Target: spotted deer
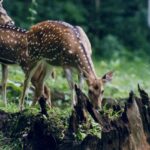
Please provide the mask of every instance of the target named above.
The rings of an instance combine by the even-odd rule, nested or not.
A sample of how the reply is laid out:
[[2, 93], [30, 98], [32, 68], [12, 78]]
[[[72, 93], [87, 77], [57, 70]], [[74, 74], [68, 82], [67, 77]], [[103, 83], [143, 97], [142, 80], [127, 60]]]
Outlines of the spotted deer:
[[[27, 45], [26, 30], [19, 28], [15, 27], [14, 24], [13, 20], [9, 17], [7, 13], [3, 7], [2, 4], [3, 1], [1, 0], [0, 3], [0, 63], [2, 63], [2, 98], [4, 101], [5, 105], [7, 105], [6, 92], [6, 86], [8, 75], [8, 65], [12, 65], [16, 64], [20, 65], [24, 72], [26, 73], [28, 68], [29, 62], [29, 57], [27, 54]], [[48, 87], [43, 85], [43, 75], [44, 77], [47, 71], [47, 66], [43, 65], [45, 64], [40, 64], [32, 78], [32, 83], [35, 87], [34, 99], [32, 105], [34, 105], [39, 98], [40, 97], [38, 93], [40, 93], [37, 91], [41, 90], [43, 91], [43, 95], [48, 99], [48, 105], [51, 106], [50, 97], [50, 95]]]
[[[0, 25], [11, 25], [9, 26], [13, 25], [14, 25], [14, 24], [13, 20], [9, 17], [5, 9], [4, 9], [2, 4], [3, 0], [0, 0]], [[2, 98], [4, 101], [6, 105], [6, 85], [8, 73], [6, 72], [8, 72], [8, 68], [7, 65], [3, 64], [2, 65]]]
[[3, 0], [0, 0], [0, 24], [3, 25], [7, 24], [8, 25], [14, 25], [14, 21], [9, 17], [6, 11], [3, 7], [2, 2], [3, 4]]
[[[68, 67], [70, 68], [65, 67], [64, 70], [69, 86], [71, 90], [71, 97], [74, 102], [76, 98], [76, 95], [74, 89], [74, 84], [72, 76], [72, 68]], [[76, 28], [77, 28], [80, 35], [80, 40], [83, 42], [88, 54], [90, 55], [92, 54], [91, 45], [89, 40], [86, 34], [83, 29], [79, 26], [76, 26]], [[83, 87], [84, 80], [83, 73], [81, 72], [78, 73], [78, 78], [79, 88], [82, 89]]]
[[[90, 54], [88, 50], [87, 51], [88, 47], [85, 46], [84, 41], [81, 40], [81, 36], [78, 28], [69, 24], [65, 22], [57, 21], [45, 21], [32, 26], [30, 29], [27, 33], [28, 47], [28, 51], [30, 58], [31, 56], [30, 66], [27, 73], [26, 73], [22, 95], [20, 101], [20, 108], [21, 110], [24, 103], [24, 99], [29, 82], [36, 69], [40, 63], [41, 62], [43, 62], [52, 66], [59, 66], [63, 68], [75, 68], [78, 72], [80, 74], [84, 73], [83, 74], [86, 80], [88, 87], [88, 94], [94, 107], [96, 108], [100, 106], [101, 104], [102, 97], [104, 90], [104, 84], [112, 79], [112, 72], [110, 72], [106, 74], [101, 78], [97, 77]], [[74, 101], [73, 104], [75, 103]]]

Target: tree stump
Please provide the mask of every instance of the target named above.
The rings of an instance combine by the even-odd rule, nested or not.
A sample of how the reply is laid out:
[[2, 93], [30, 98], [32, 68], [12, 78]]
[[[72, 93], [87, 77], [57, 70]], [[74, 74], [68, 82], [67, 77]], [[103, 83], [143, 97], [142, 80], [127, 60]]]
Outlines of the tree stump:
[[[23, 149], [28, 150], [39, 150], [43, 149], [48, 150], [150, 150], [150, 100], [148, 95], [138, 84], [138, 89], [140, 94], [140, 98], [135, 96], [135, 94], [131, 91], [128, 98], [125, 101], [124, 107], [123, 111], [120, 116], [115, 119], [109, 118], [108, 114], [102, 111], [98, 111], [94, 109], [87, 96], [76, 86], [77, 102], [73, 109], [72, 114], [68, 119], [68, 122], [67, 121], [66, 116], [56, 116], [54, 111], [54, 117], [52, 117], [52, 114], [48, 114], [44, 104], [45, 100], [41, 100], [45, 98], [40, 99], [41, 110], [40, 114], [34, 115], [25, 115], [25, 112], [12, 114], [7, 113], [3, 111], [0, 111], [0, 130], [5, 135], [3, 136], [11, 138], [20, 138], [23, 144]], [[95, 122], [97, 122], [102, 129], [101, 134], [101, 138], [91, 134], [87, 135], [82, 141], [77, 141], [74, 135], [79, 128], [80, 124], [83, 124], [87, 122], [87, 116], [88, 112], [91, 115]], [[115, 111], [120, 111], [122, 106], [115, 102], [111, 102], [109, 106]], [[63, 133], [63, 138], [58, 137], [58, 133]], [[64, 128], [67, 126], [63, 123], [69, 123], [67, 128]], [[46, 120], [41, 113], [47, 116]], [[58, 121], [54, 119], [60, 119]], [[107, 104], [107, 99], [105, 101]], [[60, 120], [60, 124], [58, 123]], [[14, 123], [17, 122], [17, 124]]]

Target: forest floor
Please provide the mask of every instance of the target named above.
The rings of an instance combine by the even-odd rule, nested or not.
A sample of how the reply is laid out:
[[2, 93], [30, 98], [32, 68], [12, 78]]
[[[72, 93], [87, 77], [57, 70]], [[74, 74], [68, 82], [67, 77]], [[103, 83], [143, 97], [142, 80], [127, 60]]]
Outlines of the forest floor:
[[[104, 95], [104, 97], [108, 97], [110, 96], [114, 98], [125, 97], [127, 96], [129, 91], [132, 90], [136, 93], [137, 91], [137, 84], [139, 84], [144, 87], [145, 90], [149, 93], [150, 93], [150, 85], [149, 87], [150, 79], [150, 67], [149, 62], [145, 59], [138, 57], [134, 56], [131, 60], [131, 58], [125, 58], [106, 60], [99, 60], [94, 61], [94, 65], [98, 76], [102, 76], [107, 72], [113, 70], [111, 71], [114, 71], [113, 81], [106, 85]], [[20, 67], [16, 66], [9, 66], [10, 70], [9, 71], [9, 77], [8, 86], [12, 86], [12, 89], [14, 89], [14, 91], [10, 90], [8, 91], [7, 95], [9, 99], [13, 100], [13, 97], [18, 100], [21, 91], [20, 84], [21, 83], [23, 83], [24, 75]], [[50, 77], [47, 78], [46, 83], [51, 89], [55, 89], [59, 91], [65, 92], [69, 92], [69, 88], [63, 72], [61, 68], [55, 68], [55, 80]], [[75, 81], [77, 81], [77, 76], [74, 76]], [[85, 93], [87, 90], [86, 91], [87, 88], [85, 83], [85, 85]], [[1, 78], [1, 73], [0, 75], [0, 80]], [[30, 98], [30, 93], [29, 96]]]
[[[104, 97], [110, 97], [114, 99], [124, 98], [128, 97], [129, 93], [129, 91], [133, 90], [136, 94], [138, 94], [137, 90], [137, 86], [138, 82], [147, 92], [148, 93], [150, 93], [150, 85], [149, 87], [150, 80], [150, 67], [149, 62], [139, 58], [140, 57], [136, 57], [135, 56], [133, 60], [129, 59], [130, 60], [124, 59], [115, 59], [108, 61], [109, 60], [94, 61], [94, 65], [96, 69], [97, 75], [102, 76], [107, 72], [111, 70], [114, 71], [114, 76], [112, 82], [107, 85], [106, 86], [104, 94]], [[9, 102], [8, 107], [4, 107], [3, 103], [0, 103], [0, 109], [9, 112], [13, 113], [18, 112], [18, 102], [21, 90], [21, 84], [23, 80], [24, 75], [19, 67], [15, 66], [10, 66], [8, 86], [13, 88], [9, 88], [7, 94]], [[53, 79], [50, 77], [47, 79], [46, 84], [52, 88], [50, 89], [57, 89], [58, 91], [67, 92], [69, 90], [67, 82], [64, 77], [63, 72], [61, 69], [56, 69], [56, 77], [57, 78]], [[68, 115], [72, 113], [70, 108], [71, 102], [66, 94], [66, 101], [64, 102], [61, 101], [53, 102], [56, 107], [58, 107], [59, 108], [54, 108], [49, 112], [50, 114], [56, 112], [59, 114], [63, 114], [63, 113]], [[17, 147], [20, 143], [19, 141], [15, 141], [8, 144], [6, 143], [5, 145], [5, 138], [1, 132], [0, 135], [0, 150], [3, 144], [3, 150], [10, 150], [17, 149]], [[35, 114], [38, 114], [40, 110], [38, 105], [34, 109], [33, 107], [30, 111]], [[83, 136], [85, 136], [85, 133], [79, 133], [78, 135], [79, 140]], [[28, 100], [32, 99], [31, 94], [32, 96], [32, 92], [29, 91]], [[97, 132], [98, 131], [96, 124], [95, 131], [93, 132]], [[63, 106], [64, 109], [60, 110], [59, 107]], [[26, 108], [30, 108], [27, 103]], [[77, 82], [77, 78], [75, 75], [74, 77]], [[85, 87], [85, 93], [87, 88], [88, 87]], [[30, 101], [27, 102], [30, 103]], [[65, 103], [65, 105], [62, 104]], [[7, 138], [6, 141], [8, 140]]]

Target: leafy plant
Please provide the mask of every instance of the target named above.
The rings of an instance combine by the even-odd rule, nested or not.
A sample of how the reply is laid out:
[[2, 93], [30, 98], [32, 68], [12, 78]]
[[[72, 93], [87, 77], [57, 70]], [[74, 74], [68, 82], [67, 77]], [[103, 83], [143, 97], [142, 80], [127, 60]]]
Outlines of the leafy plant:
[[94, 135], [100, 138], [101, 138], [101, 130], [102, 130], [100, 125], [94, 121], [93, 120], [91, 117], [89, 117], [87, 123], [86, 124], [84, 123], [79, 125], [79, 127], [77, 131], [77, 133], [75, 133], [75, 137], [78, 141], [82, 141], [87, 135]]
[[30, 24], [34, 24], [36, 20], [38, 12], [37, 14], [37, 10], [38, 4], [36, 0], [32, 0], [31, 5], [29, 9], [30, 17], [29, 15], [28, 20], [32, 23]]

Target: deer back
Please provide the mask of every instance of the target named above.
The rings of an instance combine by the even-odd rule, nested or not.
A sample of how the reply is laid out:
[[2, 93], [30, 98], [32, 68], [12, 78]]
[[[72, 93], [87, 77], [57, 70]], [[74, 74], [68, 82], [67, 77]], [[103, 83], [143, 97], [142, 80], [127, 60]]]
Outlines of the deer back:
[[44, 60], [51, 64], [51, 65], [58, 66], [65, 66], [74, 67], [81, 70], [85, 70], [86, 72], [90, 72], [94, 73], [93, 65], [90, 54], [89, 53], [84, 45], [84, 39], [83, 41], [80, 35], [80, 33], [81, 33], [78, 28], [67, 23], [59, 21], [45, 21], [31, 27], [27, 34], [29, 54], [32, 58], [38, 61], [39, 60]]
[[86, 34], [82, 28], [83, 27], [77, 26], [75, 27], [77, 28], [80, 35], [80, 39], [84, 45], [85, 48], [89, 54], [90, 56], [92, 54], [92, 50], [90, 41], [89, 40], [89, 39]]
[[0, 25], [0, 62], [8, 64], [14, 64], [19, 63], [25, 59], [26, 59], [27, 55], [26, 57], [27, 44], [26, 31], [23, 29], [12, 26], [13, 27], [6, 25]]

